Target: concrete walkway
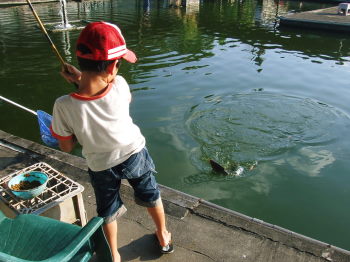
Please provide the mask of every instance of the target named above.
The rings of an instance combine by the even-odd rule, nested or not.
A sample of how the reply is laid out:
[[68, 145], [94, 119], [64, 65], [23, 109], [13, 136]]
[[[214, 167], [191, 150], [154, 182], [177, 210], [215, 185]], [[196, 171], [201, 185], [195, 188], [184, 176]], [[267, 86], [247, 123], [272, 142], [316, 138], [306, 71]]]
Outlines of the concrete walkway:
[[315, 10], [302, 12], [288, 14], [284, 16], [279, 17], [280, 19], [280, 26], [288, 26], [304, 28], [316, 29], [341, 32], [346, 32], [346, 33], [350, 32], [350, 15], [338, 15], [338, 6], [328, 8]]
[[[131, 187], [125, 182], [122, 186], [122, 196], [129, 211], [119, 220], [118, 245], [123, 261], [134, 261], [203, 262], [222, 261], [233, 262], [237, 261], [256, 262], [319, 262], [323, 261], [342, 262], [350, 262], [350, 252], [329, 245], [247, 216], [228, 210], [205, 201], [162, 186], [162, 196], [166, 210], [168, 226], [173, 235], [175, 250], [173, 254], [161, 256], [153, 236], [155, 229], [145, 209], [134, 204]], [[89, 183], [85, 161], [81, 158], [66, 154], [11, 135], [0, 130], [0, 177], [4, 176], [38, 162], [44, 162], [85, 187], [83, 194], [84, 203], [88, 218], [95, 216], [95, 204], [93, 191]]]

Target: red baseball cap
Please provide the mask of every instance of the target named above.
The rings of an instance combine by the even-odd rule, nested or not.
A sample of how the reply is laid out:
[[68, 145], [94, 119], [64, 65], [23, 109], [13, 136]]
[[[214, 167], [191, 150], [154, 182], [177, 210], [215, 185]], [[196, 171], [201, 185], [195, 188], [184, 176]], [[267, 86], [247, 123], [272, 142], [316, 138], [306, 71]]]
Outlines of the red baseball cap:
[[120, 29], [115, 25], [110, 23], [104, 22], [92, 22], [87, 25], [82, 31], [77, 41], [77, 45], [82, 44], [90, 49], [91, 53], [85, 53], [78, 50], [76, 51], [76, 55], [79, 57], [92, 60], [117, 60], [122, 58], [131, 63], [135, 63], [137, 60], [135, 53], [130, 50], [126, 48], [126, 43]]

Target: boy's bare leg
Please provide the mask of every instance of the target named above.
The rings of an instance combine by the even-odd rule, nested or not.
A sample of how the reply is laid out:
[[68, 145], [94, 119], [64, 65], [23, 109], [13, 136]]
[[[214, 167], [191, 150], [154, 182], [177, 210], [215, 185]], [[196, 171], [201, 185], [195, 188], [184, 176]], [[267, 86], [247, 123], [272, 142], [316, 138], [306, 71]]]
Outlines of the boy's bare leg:
[[161, 246], [165, 246], [168, 245], [171, 239], [171, 233], [167, 231], [165, 220], [165, 215], [163, 205], [161, 201], [161, 204], [155, 207], [151, 207], [147, 209], [155, 224], [157, 229], [156, 233], [160, 244]]
[[115, 219], [113, 222], [107, 223], [103, 225], [103, 228], [105, 235], [110, 247], [112, 253], [113, 259], [114, 262], [121, 262], [120, 254], [119, 253], [117, 247], [117, 222]]

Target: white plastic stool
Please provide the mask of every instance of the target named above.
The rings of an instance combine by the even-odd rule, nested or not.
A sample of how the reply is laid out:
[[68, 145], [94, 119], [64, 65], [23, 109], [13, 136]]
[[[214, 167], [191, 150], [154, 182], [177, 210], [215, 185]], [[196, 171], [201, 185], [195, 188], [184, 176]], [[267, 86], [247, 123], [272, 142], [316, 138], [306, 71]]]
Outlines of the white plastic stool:
[[350, 7], [350, 3], [340, 3], [338, 6], [338, 14], [345, 15], [345, 16], [349, 14]]

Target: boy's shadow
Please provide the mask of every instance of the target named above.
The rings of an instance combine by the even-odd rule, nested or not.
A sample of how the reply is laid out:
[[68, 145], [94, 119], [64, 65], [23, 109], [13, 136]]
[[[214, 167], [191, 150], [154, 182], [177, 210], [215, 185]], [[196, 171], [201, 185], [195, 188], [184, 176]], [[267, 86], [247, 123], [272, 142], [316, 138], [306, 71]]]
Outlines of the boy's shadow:
[[154, 234], [147, 234], [142, 237], [131, 242], [129, 244], [119, 248], [118, 249], [119, 252], [124, 261], [130, 261], [139, 258], [140, 261], [145, 261], [154, 260], [158, 258], [162, 255], [159, 248], [156, 238]]

